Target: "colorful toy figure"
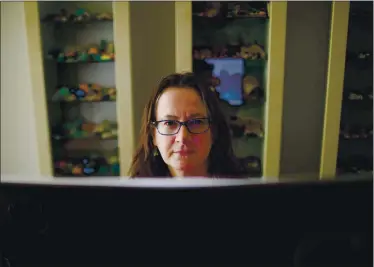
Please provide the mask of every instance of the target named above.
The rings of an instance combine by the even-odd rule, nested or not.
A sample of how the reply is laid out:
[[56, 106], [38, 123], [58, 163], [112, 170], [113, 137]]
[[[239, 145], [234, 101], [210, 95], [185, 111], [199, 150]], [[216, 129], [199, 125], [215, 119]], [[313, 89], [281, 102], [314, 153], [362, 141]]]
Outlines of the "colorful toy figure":
[[97, 170], [96, 171], [97, 167], [96, 165], [95, 167], [95, 162], [94, 162], [91, 160], [87, 158], [83, 158], [82, 162], [83, 168], [83, 173], [86, 175], [90, 175], [94, 174]]
[[249, 157], [241, 158], [240, 160], [243, 165], [249, 172], [253, 173], [253, 175], [260, 175], [262, 171], [261, 161], [258, 157], [254, 156], [247, 156]]
[[58, 88], [56, 93], [52, 96], [52, 101], [72, 101], [76, 100], [83, 101], [112, 101], [116, 100], [116, 88], [109, 88], [105, 87], [95, 84], [79, 84], [78, 86], [70, 87], [66, 86], [62, 86]]
[[95, 61], [99, 62], [104, 61], [111, 61], [115, 59], [114, 48], [114, 43], [106, 40], [101, 40], [100, 45], [92, 45], [86, 48], [80, 47], [79, 48], [75, 47], [71, 47], [67, 49], [63, 50], [58, 48], [50, 50], [47, 55], [52, 58], [57, 60], [57, 62], [62, 63], [84, 62], [91, 61]]
[[97, 14], [96, 17], [97, 20], [113, 20], [113, 15], [110, 13], [99, 13], [101, 14]]
[[108, 121], [109, 120], [104, 120], [103, 122], [97, 125], [95, 131], [94, 129], [94, 133], [95, 133], [101, 137], [103, 139], [109, 139], [117, 137], [117, 125]]
[[113, 154], [105, 156], [98, 154], [92, 154], [86, 157], [78, 158], [73, 158], [55, 161], [54, 168], [57, 174], [62, 175], [66, 175], [81, 176], [104, 175], [112, 174], [113, 175], [119, 175], [119, 169], [120, 171], [118, 156]]
[[70, 91], [74, 96], [75, 94], [76, 99], [81, 100], [83, 100], [86, 95], [86, 92], [84, 90], [77, 88], [71, 88]]
[[262, 138], [264, 135], [264, 130], [261, 121], [253, 118], [240, 118], [236, 116], [231, 116], [230, 119], [230, 123], [229, 123], [231, 128], [233, 137], [236, 138], [246, 137], [249, 138], [255, 137], [256, 138]]
[[89, 13], [84, 9], [82, 8], [78, 8], [75, 13], [74, 21], [79, 22], [81, 22], [89, 19], [90, 17]]

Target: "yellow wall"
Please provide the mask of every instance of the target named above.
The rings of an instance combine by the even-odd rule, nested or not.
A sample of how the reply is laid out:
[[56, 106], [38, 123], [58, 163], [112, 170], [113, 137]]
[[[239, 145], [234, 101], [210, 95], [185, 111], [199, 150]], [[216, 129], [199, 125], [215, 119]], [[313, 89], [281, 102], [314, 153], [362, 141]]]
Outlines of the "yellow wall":
[[120, 175], [125, 176], [130, 165], [131, 160], [135, 144], [134, 143], [135, 138], [133, 128], [134, 121], [133, 112], [133, 100], [131, 57], [131, 43], [129, 39], [130, 23], [129, 2], [113, 2], [114, 28], [114, 39], [116, 48], [115, 76], [117, 91], [117, 101], [116, 105], [117, 111], [118, 133], [118, 140], [120, 164]]
[[31, 81], [31, 73], [28, 54], [26, 31], [26, 26], [24, 6], [24, 2], [1, 2], [1, 174], [21, 174], [36, 175], [41, 174], [39, 162], [39, 156], [35, 112], [35, 107], [36, 103], [33, 100], [33, 93]]
[[320, 171], [319, 176], [322, 179], [330, 179], [335, 177], [338, 149], [340, 122], [340, 116], [342, 103], [344, 82], [346, 49], [348, 32], [349, 10], [349, 2], [333, 2], [330, 36], [330, 50], [328, 65], [328, 71], [326, 97], [323, 135], [322, 146]]
[[152, 91], [163, 76], [167, 75], [175, 71], [175, 29], [174, 2], [154, 2], [132, 1], [130, 4], [131, 58], [132, 80], [132, 94], [134, 118], [134, 129], [135, 141], [137, 144], [143, 111]]
[[280, 177], [287, 179], [291, 176], [303, 178], [313, 177], [318, 180], [322, 139], [323, 121], [327, 73], [327, 63], [329, 51], [329, 32], [331, 16], [331, 2], [315, 1], [300, 2], [302, 1], [288, 2], [287, 28], [284, 87], [282, 132], [280, 164]]
[[271, 2], [270, 9], [269, 42], [269, 56], [267, 82], [267, 96], [265, 112], [265, 132], [264, 145], [263, 168], [263, 176], [269, 179], [277, 179], [280, 172], [280, 161], [281, 147], [282, 127], [283, 111], [284, 74], [285, 60], [286, 38], [287, 8], [287, 2]]

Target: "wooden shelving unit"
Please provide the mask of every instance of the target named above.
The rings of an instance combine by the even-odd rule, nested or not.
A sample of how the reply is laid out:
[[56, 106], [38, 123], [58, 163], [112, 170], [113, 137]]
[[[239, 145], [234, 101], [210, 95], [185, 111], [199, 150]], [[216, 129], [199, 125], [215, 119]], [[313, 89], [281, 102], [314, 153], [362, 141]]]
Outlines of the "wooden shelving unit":
[[338, 2], [333, 4], [332, 25], [330, 43], [329, 76], [328, 82], [322, 152], [320, 178], [325, 179], [338, 178], [353, 174], [372, 175], [373, 165], [373, 102], [372, 98], [373, 90], [373, 62], [372, 58], [373, 48], [373, 30], [372, 26], [373, 12], [372, 2]]
[[[35, 112], [37, 117], [39, 161], [42, 174], [55, 177], [119, 176], [125, 174], [132, 152], [128, 148], [133, 146], [133, 133], [122, 131], [117, 121], [118, 113], [131, 116], [131, 106], [128, 102], [128, 96], [131, 92], [131, 77], [129, 56], [130, 52], [128, 39], [129, 34], [128, 3], [96, 2], [32, 2], [24, 4], [27, 24], [28, 44], [32, 73], [32, 85], [35, 101], [39, 106]], [[122, 68], [119, 76], [117, 68]]]
[[[202, 61], [214, 65], [213, 76], [221, 79], [220, 70], [232, 72], [242, 77], [232, 81], [237, 86], [236, 91], [225, 92], [227, 86], [217, 89], [221, 105], [232, 127], [234, 151], [237, 157], [242, 159], [255, 176], [278, 177], [279, 173], [281, 130], [282, 109], [284, 70], [274, 66], [284, 66], [287, 3], [269, 2], [241, 2], [241, 12], [235, 13], [235, 5], [231, 2], [217, 2], [215, 7], [211, 2], [192, 2], [176, 3], [176, 13], [183, 17], [184, 21], [177, 19], [177, 29], [179, 36], [185, 35], [185, 43], [177, 38], [177, 66], [182, 70], [202, 72], [198, 67], [203, 65]], [[231, 67], [221, 67], [225, 64], [231, 64]], [[185, 58], [189, 52], [190, 60]], [[243, 79], [248, 86], [243, 85]], [[252, 85], [257, 88], [248, 88]]]
[[372, 173], [373, 169], [373, 29], [372, 25], [373, 15], [373, 2], [351, 2], [350, 7], [346, 61], [344, 79], [343, 100], [342, 104], [338, 154], [337, 159], [337, 176], [348, 174]]

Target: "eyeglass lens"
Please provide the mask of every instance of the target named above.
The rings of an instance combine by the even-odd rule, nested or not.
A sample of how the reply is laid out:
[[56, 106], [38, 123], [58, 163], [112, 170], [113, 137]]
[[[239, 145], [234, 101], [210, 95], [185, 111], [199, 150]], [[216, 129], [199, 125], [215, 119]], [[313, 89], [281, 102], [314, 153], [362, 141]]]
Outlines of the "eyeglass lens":
[[[180, 129], [183, 123], [175, 120], [165, 120], [157, 122], [157, 128], [160, 134], [168, 135], [172, 135], [177, 133]], [[184, 123], [187, 127], [190, 133], [197, 133], [195, 134], [206, 132], [209, 128], [209, 119], [205, 118], [193, 119], [189, 120]]]

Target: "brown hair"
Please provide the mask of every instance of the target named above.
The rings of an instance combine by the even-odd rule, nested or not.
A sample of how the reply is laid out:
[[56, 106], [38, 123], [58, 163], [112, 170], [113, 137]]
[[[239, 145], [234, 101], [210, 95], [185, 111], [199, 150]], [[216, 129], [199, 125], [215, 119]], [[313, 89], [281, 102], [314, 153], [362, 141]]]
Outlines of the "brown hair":
[[177, 88], [190, 88], [197, 91], [208, 110], [208, 114], [212, 122], [211, 127], [213, 141], [210, 153], [208, 159], [208, 173], [213, 177], [233, 177], [237, 178], [246, 175], [244, 168], [241, 167], [233, 152], [229, 127], [219, 106], [218, 100], [215, 94], [210, 90], [200, 85], [198, 77], [192, 73], [176, 73], [163, 78], [157, 88], [153, 93], [144, 110], [141, 129], [139, 146], [136, 151], [131, 164], [128, 174], [131, 177], [163, 177], [171, 176], [168, 169], [161, 156], [153, 156], [154, 147], [152, 139], [152, 127], [150, 123], [155, 120], [155, 110], [157, 101], [165, 89], [172, 87]]

